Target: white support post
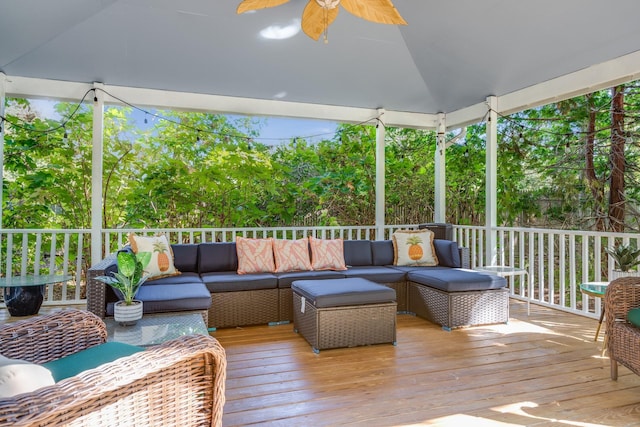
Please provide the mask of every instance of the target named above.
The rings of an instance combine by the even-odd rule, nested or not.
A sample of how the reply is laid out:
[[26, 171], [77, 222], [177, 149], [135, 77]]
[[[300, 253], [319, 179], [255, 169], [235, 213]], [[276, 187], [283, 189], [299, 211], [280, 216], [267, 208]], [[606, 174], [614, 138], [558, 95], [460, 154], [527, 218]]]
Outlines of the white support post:
[[[92, 170], [91, 205], [91, 264], [94, 265], [102, 260], [103, 255], [102, 248], [102, 223], [103, 201], [102, 195], [103, 189], [103, 139], [104, 117], [104, 93], [100, 91], [95, 91], [94, 94], [97, 99], [94, 103], [93, 108], [93, 125], [92, 148]], [[100, 88], [104, 86], [98, 83], [94, 83], [94, 88]]]
[[487, 98], [487, 106], [489, 110], [486, 128], [486, 200], [486, 228], [485, 265], [494, 265], [497, 261], [498, 248], [497, 247], [497, 233], [496, 229], [497, 225], [497, 121], [498, 99], [494, 95]]
[[[7, 124], [2, 120], [0, 120], [0, 229], [3, 228], [3, 193], [4, 177], [3, 173], [4, 169], [4, 142], [5, 129]], [[6, 87], [6, 76], [4, 73], [0, 73], [0, 115], [5, 118]]]
[[438, 113], [435, 159], [435, 189], [434, 212], [434, 222], [441, 223], [446, 222], [446, 143], [445, 139], [446, 123], [445, 113]]
[[375, 191], [376, 195], [375, 208], [375, 215], [376, 237], [377, 240], [382, 240], [386, 237], [384, 236], [385, 214], [385, 136], [386, 132], [384, 123], [382, 119], [384, 113], [384, 109], [378, 109], [378, 121], [376, 125], [376, 186]]

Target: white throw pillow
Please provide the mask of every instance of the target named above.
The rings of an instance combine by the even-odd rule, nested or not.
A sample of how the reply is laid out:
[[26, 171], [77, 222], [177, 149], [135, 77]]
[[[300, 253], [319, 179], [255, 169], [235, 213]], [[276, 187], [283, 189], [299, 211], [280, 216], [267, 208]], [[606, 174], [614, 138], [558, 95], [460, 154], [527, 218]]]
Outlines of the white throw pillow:
[[42, 366], [18, 359], [10, 359], [0, 355], [0, 398], [8, 398], [19, 394], [31, 392], [43, 387], [55, 384], [54, 378], [49, 370]]
[[393, 233], [392, 237], [394, 249], [394, 265], [403, 266], [434, 266], [438, 265], [438, 261], [433, 244], [434, 233], [429, 230], [399, 230]]

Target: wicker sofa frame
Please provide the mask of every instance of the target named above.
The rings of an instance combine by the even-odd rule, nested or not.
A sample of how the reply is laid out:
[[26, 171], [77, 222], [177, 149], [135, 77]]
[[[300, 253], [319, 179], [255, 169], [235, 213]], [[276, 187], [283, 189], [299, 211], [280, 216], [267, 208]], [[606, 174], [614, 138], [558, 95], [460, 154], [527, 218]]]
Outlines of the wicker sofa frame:
[[[63, 380], [56, 384], [10, 398], [0, 399], [0, 425], [25, 426], [73, 426], [106, 425], [133, 426], [198, 425], [221, 426], [225, 396], [226, 359], [224, 350], [213, 337], [201, 335], [182, 337]], [[25, 360], [35, 363], [44, 363], [105, 342], [107, 334], [103, 320], [88, 312], [70, 309], [20, 321], [0, 327], [0, 353], [7, 357]]]
[[640, 307], [640, 277], [624, 277], [612, 281], [607, 288], [604, 299], [605, 303], [604, 308], [606, 315], [606, 340], [605, 344], [609, 354], [611, 369], [611, 378], [616, 381], [618, 377], [618, 364], [625, 366], [635, 374], [640, 375], [640, 329], [630, 324], [627, 320], [627, 314], [630, 309]]
[[[468, 292], [453, 292], [445, 293], [429, 286], [408, 281], [407, 274], [393, 282], [378, 281], [369, 270], [365, 278], [392, 288], [396, 291], [398, 312], [415, 314], [442, 325], [445, 329], [491, 323], [502, 323], [508, 321], [508, 293], [493, 290]], [[276, 275], [277, 285], [263, 289], [250, 284], [253, 279], [246, 275], [249, 286], [245, 286], [244, 279], [238, 281], [238, 289], [211, 290], [211, 304], [208, 309], [201, 312], [209, 329], [263, 324], [289, 323], [294, 320], [293, 293], [290, 287], [280, 284], [280, 276]], [[108, 302], [115, 301], [113, 293], [104, 283], [94, 280], [96, 276], [104, 275], [107, 270], [115, 266], [115, 255], [111, 255], [89, 269], [87, 291], [87, 309], [100, 317], [106, 317], [106, 306]], [[433, 231], [435, 239], [451, 241], [453, 232], [450, 224], [423, 224], [419, 228], [427, 228]], [[305, 276], [300, 279], [358, 277], [357, 267], [365, 264], [355, 264], [354, 272], [348, 275], [341, 272], [321, 272], [323, 277]], [[466, 269], [470, 268], [470, 248], [458, 247], [460, 267]], [[393, 256], [391, 253], [391, 261], [384, 262], [374, 261], [372, 268], [380, 268], [383, 274], [388, 273]], [[197, 264], [211, 258], [210, 246], [206, 250], [209, 255], [203, 256], [198, 246], [197, 253]], [[479, 307], [478, 303], [482, 304], [481, 310], [474, 310], [473, 316], [468, 315], [469, 307]], [[235, 274], [228, 266], [222, 273]], [[217, 274], [218, 270], [204, 270], [204, 272]], [[353, 257], [354, 245], [348, 252]], [[217, 245], [217, 243], [204, 243], [203, 245]], [[345, 244], [345, 261], [347, 258], [347, 248]], [[181, 247], [194, 245], [176, 245]]]

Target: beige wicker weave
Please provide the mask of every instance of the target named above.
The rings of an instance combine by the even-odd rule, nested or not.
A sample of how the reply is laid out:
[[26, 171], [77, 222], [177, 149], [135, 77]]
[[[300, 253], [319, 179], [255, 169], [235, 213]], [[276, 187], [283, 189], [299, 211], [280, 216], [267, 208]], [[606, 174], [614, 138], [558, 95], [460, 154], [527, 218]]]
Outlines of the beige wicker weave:
[[618, 374], [618, 362], [636, 374], [640, 375], [640, 330], [627, 322], [626, 317], [630, 308], [640, 307], [640, 277], [624, 277], [612, 281], [607, 288], [605, 295], [606, 339], [611, 366], [611, 378], [616, 381]]
[[317, 308], [306, 298], [304, 302], [305, 306], [302, 310], [302, 297], [297, 293], [293, 291], [294, 323], [294, 331], [303, 336], [311, 346], [313, 351], [317, 354], [320, 350], [344, 347], [351, 347], [387, 343], [396, 344], [396, 316], [397, 306], [396, 302], [348, 306]]
[[[189, 426], [221, 426], [226, 370], [225, 351], [213, 337], [201, 335], [182, 337], [61, 381], [57, 384], [11, 398], [0, 399], [0, 425], [23, 426], [134, 426], [158, 426], [162, 425]], [[106, 338], [106, 329], [100, 318], [88, 312], [76, 310], [63, 310], [47, 316], [39, 316], [3, 326], [0, 330], [0, 353], [6, 356], [41, 363], [61, 357], [104, 342]]]
[[439, 324], [446, 330], [462, 327], [501, 323], [507, 323], [509, 319], [509, 292], [507, 288], [472, 291], [454, 292], [448, 292], [413, 282], [408, 282], [408, 299], [409, 311], [432, 322]]

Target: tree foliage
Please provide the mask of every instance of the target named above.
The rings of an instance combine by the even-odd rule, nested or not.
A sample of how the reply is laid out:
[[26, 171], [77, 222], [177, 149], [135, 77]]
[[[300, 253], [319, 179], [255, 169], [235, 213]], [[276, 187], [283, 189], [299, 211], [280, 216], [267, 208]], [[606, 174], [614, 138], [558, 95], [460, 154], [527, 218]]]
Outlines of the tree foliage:
[[[249, 119], [240, 122], [218, 114], [163, 111], [157, 113], [162, 119], [149, 126], [137, 127], [131, 118], [132, 108], [112, 107], [105, 110], [103, 169], [104, 228], [143, 227], [237, 227], [299, 225], [367, 225], [375, 223], [376, 127], [371, 125], [340, 125], [334, 137], [315, 143], [298, 138], [276, 146], [265, 145], [258, 136], [260, 123]], [[500, 226], [544, 226], [619, 231], [639, 228], [637, 208], [640, 195], [637, 165], [640, 96], [636, 82], [607, 91], [602, 91], [499, 118], [498, 128], [498, 209]], [[39, 117], [27, 100], [8, 99], [5, 143], [3, 222], [4, 228], [89, 228], [91, 220], [92, 105], [56, 104], [56, 110], [62, 118], [72, 117], [67, 123]], [[435, 136], [433, 131], [387, 128], [385, 145], [386, 222], [400, 224], [433, 221]], [[446, 151], [447, 221], [459, 224], [483, 225], [485, 216], [485, 123], [470, 126]]]

